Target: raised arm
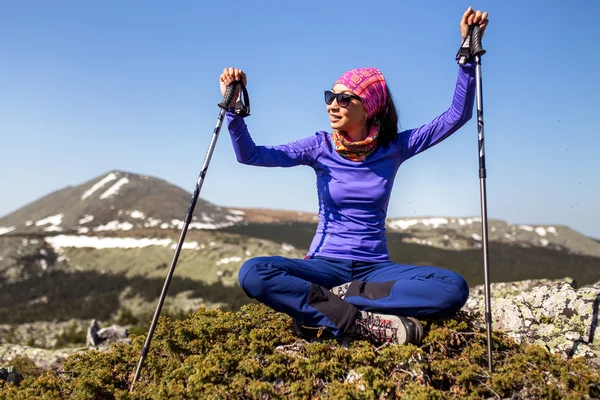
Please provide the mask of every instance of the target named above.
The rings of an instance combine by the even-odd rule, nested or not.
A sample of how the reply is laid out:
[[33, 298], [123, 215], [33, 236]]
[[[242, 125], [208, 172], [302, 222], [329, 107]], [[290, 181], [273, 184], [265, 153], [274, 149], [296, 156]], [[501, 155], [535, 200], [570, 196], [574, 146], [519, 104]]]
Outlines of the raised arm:
[[[259, 146], [255, 144], [250, 135], [243, 118], [231, 111], [239, 92], [238, 86], [226, 115], [231, 139], [238, 162], [250, 165], [272, 167], [290, 167], [300, 165], [312, 165], [318, 156], [323, 139], [321, 134], [285, 144], [276, 146]], [[235, 81], [242, 81], [246, 86], [247, 82], [246, 74], [241, 70], [236, 68], [225, 68], [220, 77], [220, 85], [221, 93], [224, 97], [228, 85]]]
[[238, 162], [250, 165], [270, 167], [290, 167], [300, 165], [312, 165], [317, 158], [323, 143], [323, 137], [319, 134], [282, 145], [272, 146], [260, 146], [255, 144], [250, 135], [243, 119], [234, 113], [228, 111], [226, 115], [230, 134], [233, 146]]
[[[445, 139], [465, 124], [472, 116], [473, 106], [475, 95], [475, 64], [471, 62], [459, 67], [459, 73], [453, 99], [450, 108], [429, 123], [418, 128], [401, 132], [397, 137], [402, 159], [405, 160], [431, 147]], [[470, 26], [475, 24], [480, 26], [482, 36], [489, 22], [488, 13], [469, 7], [464, 13], [460, 22], [460, 29], [463, 43], [468, 33]]]
[[473, 106], [475, 94], [475, 70], [473, 64], [468, 63], [459, 67], [458, 78], [451, 105], [446, 111], [427, 124], [415, 129], [403, 131], [399, 133], [398, 139], [402, 158], [405, 160], [431, 147], [445, 139], [465, 124], [472, 116]]

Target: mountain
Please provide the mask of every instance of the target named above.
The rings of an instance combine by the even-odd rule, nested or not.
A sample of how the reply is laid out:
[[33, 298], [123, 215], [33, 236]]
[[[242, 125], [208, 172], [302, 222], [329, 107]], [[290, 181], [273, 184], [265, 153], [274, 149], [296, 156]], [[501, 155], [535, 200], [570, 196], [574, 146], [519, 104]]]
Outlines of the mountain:
[[[56, 191], [0, 219], [0, 234], [13, 233], [35, 233], [74, 232], [82, 233], [150, 228], [171, 229], [181, 229], [190, 201], [191, 195], [182, 189], [157, 178], [120, 171], [113, 171], [74, 187], [69, 187]], [[216, 206], [199, 198], [190, 229], [213, 229], [234, 224], [243, 219], [238, 212]]]

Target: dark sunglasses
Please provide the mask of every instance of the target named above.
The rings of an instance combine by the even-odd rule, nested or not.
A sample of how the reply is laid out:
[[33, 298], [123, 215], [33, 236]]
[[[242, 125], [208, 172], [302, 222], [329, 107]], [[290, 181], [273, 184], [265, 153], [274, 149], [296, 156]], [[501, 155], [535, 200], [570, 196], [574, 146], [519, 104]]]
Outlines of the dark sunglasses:
[[333, 100], [335, 99], [340, 107], [345, 108], [350, 104], [351, 99], [356, 99], [362, 101], [360, 97], [356, 95], [352, 95], [345, 93], [335, 93], [328, 90], [324, 92], [325, 103], [328, 105], [332, 104]]

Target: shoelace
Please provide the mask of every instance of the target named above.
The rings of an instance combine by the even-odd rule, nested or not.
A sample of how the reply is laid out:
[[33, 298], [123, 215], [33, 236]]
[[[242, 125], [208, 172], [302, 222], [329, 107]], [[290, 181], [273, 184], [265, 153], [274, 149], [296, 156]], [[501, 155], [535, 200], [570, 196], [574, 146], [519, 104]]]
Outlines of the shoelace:
[[[366, 319], [357, 319], [355, 323], [359, 329], [360, 334], [378, 343], [395, 343], [397, 340], [397, 336], [398, 328], [392, 326], [392, 322], [389, 320], [384, 320], [377, 316], [369, 315]], [[391, 336], [387, 334], [388, 328], [391, 332]]]

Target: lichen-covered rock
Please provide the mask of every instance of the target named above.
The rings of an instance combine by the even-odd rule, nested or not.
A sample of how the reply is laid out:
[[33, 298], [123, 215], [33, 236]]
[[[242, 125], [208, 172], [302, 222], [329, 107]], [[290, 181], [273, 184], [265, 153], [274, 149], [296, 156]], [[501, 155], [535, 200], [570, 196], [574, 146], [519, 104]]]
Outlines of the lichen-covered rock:
[[[499, 282], [491, 283], [490, 291], [493, 298], [502, 298], [513, 297], [527, 291], [539, 286], [548, 285], [555, 283], [567, 283], [572, 285], [574, 283], [573, 279], [569, 277], [565, 277], [565, 278], [553, 280], [548, 279], [528, 280], [509, 282]], [[476, 311], [481, 310], [485, 307], [484, 300], [484, 285], [478, 285], [470, 288], [470, 295], [462, 311]]]
[[[495, 284], [491, 284], [493, 329], [502, 331], [519, 343], [524, 341], [545, 347], [551, 352], [568, 358], [582, 356], [600, 366], [600, 332], [598, 332], [598, 316], [600, 301], [600, 282], [590, 286], [585, 286], [577, 290], [571, 285], [572, 281], [566, 279], [557, 281], [542, 280]], [[463, 310], [483, 314], [485, 305], [482, 285], [471, 291], [471, 296]], [[484, 321], [480, 317], [480, 326], [484, 327]]]

